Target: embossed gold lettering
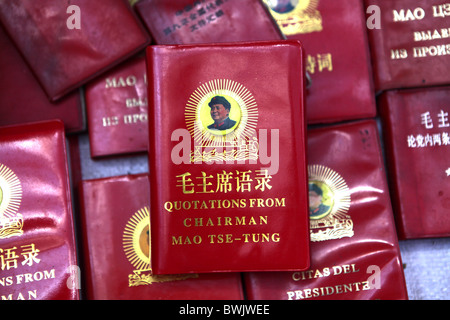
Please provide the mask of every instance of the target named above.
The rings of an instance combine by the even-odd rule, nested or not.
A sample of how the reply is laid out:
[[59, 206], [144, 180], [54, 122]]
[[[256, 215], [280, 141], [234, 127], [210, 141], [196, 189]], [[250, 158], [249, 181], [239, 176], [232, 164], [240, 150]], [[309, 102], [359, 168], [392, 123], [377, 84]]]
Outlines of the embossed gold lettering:
[[286, 293], [288, 297], [288, 300], [300, 300], [318, 297], [349, 293], [350, 292], [356, 292], [369, 290], [371, 289], [367, 281], [357, 282], [344, 284], [340, 284], [332, 286], [328, 286], [315, 288], [307, 288], [302, 290], [288, 291]]
[[212, 234], [208, 236], [211, 244], [216, 244], [229, 243], [233, 243], [233, 235], [231, 234]]
[[188, 245], [195, 244], [197, 245], [202, 243], [202, 238], [200, 235], [196, 235], [192, 237], [192, 241], [189, 236], [182, 237], [184, 236], [172, 236], [172, 245]]
[[413, 10], [409, 9], [405, 10], [406, 9], [402, 9], [398, 11], [397, 10], [393, 10], [393, 21], [396, 22], [404, 22], [409, 21], [422, 20], [425, 16], [425, 10], [419, 7]]
[[242, 234], [245, 243], [252, 242], [252, 243], [267, 242], [279, 242], [280, 240], [280, 234], [278, 233], [254, 233], [250, 234]]
[[407, 50], [405, 49], [392, 49], [391, 52], [391, 60], [402, 59], [406, 59], [408, 56]]
[[424, 31], [420, 31], [414, 32], [414, 41], [425, 41], [432, 40], [449, 38], [450, 36], [450, 28], [443, 28], [441, 29], [430, 30]]
[[16, 293], [16, 295], [14, 297], [13, 294], [1, 295], [1, 300], [26, 300], [26, 295], [28, 298], [27, 300], [36, 300], [37, 298], [37, 290], [29, 290], [25, 295], [22, 293]]
[[[286, 198], [269, 198], [265, 199], [261, 198], [253, 198], [249, 199], [225, 199], [221, 200], [216, 199], [212, 199], [205, 201], [196, 200], [188, 201], [166, 201], [164, 204], [164, 208], [167, 212], [171, 213], [176, 211], [187, 210], [185, 211], [192, 210], [217, 209], [227, 209], [246, 208], [248, 204], [250, 208], [251, 207], [266, 208], [286, 207]], [[253, 221], [249, 221], [250, 224]], [[247, 204], [247, 200], [249, 201]]]
[[148, 117], [147, 113], [142, 113], [138, 114], [132, 114], [124, 115], [124, 123], [127, 124], [134, 124], [140, 122], [140, 123], [144, 123], [148, 121]]
[[55, 269], [51, 269], [51, 270], [38, 271], [34, 273], [30, 273], [20, 274], [16, 275], [16, 284], [27, 283], [44, 280], [53, 279], [55, 278]]
[[432, 57], [439, 56], [450, 55], [450, 44], [444, 44], [442, 45], [425, 47], [414, 47], [413, 50], [413, 57], [416, 58]]
[[126, 101], [126, 106], [127, 108], [140, 107], [147, 107], [148, 105], [148, 99], [146, 98], [127, 98]]
[[121, 77], [117, 78], [116, 77], [110, 78], [106, 78], [105, 83], [105, 88], [107, 89], [111, 88], [128, 87], [135, 86], [137, 82], [137, 78], [135, 76], [131, 75], [125, 78]]
[[432, 6], [433, 12], [433, 17], [440, 17], [445, 18], [446, 16], [450, 16], [450, 3], [445, 3], [447, 4], [436, 5], [438, 6]]
[[183, 225], [186, 227], [201, 227], [206, 226], [210, 227], [219, 226], [235, 226], [258, 225], [268, 225], [268, 216], [251, 217], [241, 216], [235, 216], [233, 217], [220, 217], [210, 218], [212, 217], [206, 218], [185, 218], [183, 221]]
[[113, 116], [111, 117], [103, 117], [102, 119], [102, 123], [103, 127], [114, 126], [119, 124], [119, 120], [117, 116]]

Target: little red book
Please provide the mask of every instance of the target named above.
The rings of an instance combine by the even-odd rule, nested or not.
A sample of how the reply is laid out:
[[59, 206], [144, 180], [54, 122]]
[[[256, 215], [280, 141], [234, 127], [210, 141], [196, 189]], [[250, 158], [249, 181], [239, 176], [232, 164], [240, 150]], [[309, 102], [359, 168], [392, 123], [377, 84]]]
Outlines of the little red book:
[[160, 276], [152, 275], [150, 259], [150, 248], [149, 179], [147, 174], [140, 174], [88, 180], [84, 180], [81, 185], [82, 229], [83, 238], [82, 248], [84, 259], [84, 274], [86, 281], [86, 298], [93, 300], [157, 300], [161, 299], [170, 300], [238, 300], [243, 299], [243, 291], [240, 273], [190, 274], [164, 275]]
[[350, 120], [369, 118], [376, 116], [376, 106], [367, 36], [365, 11], [361, 0], [354, 0], [275, 1], [264, 0], [268, 5], [272, 15], [287, 38], [300, 40], [304, 46], [306, 54], [305, 56], [306, 68], [311, 81], [307, 88], [306, 100], [308, 124], [327, 123], [332, 123]]
[[304, 82], [303, 49], [299, 41], [263, 41], [261, 42], [193, 45], [151, 46], [147, 51], [149, 91], [149, 168], [151, 180], [152, 270], [155, 274], [284, 270], [303, 270], [309, 266], [309, 235], [303, 91]]
[[448, 214], [450, 203], [449, 183], [450, 179], [450, 129], [448, 99], [450, 92], [450, 87], [434, 87], [387, 91], [380, 96], [380, 111], [384, 131], [387, 164], [391, 181], [391, 190], [399, 237], [405, 239], [445, 237], [450, 237], [450, 218]]
[[92, 157], [98, 157], [143, 152], [148, 150], [148, 111], [146, 71], [145, 56], [138, 56], [131, 59], [87, 84], [85, 88], [85, 98], [89, 132], [90, 152]]
[[77, 262], [72, 208], [63, 122], [57, 121], [49, 121], [16, 126], [0, 127], [0, 267], [1, 271], [0, 284], [0, 295], [2, 300], [72, 300], [79, 299], [80, 280], [80, 271]]
[[421, 87], [450, 84], [450, 76], [448, 72], [441, 72], [447, 69], [450, 62], [449, 26], [447, 20], [450, 15], [450, 6], [444, 1], [432, 0], [428, 1], [400, 0], [393, 1], [387, 0], [366, 0], [365, 3], [369, 14], [367, 19], [373, 19], [372, 27], [368, 30], [374, 70], [375, 87], [378, 91], [387, 89]]
[[0, 27], [0, 74], [5, 75], [0, 78], [0, 104], [1, 108], [0, 119], [0, 126], [15, 125], [32, 122], [60, 119], [64, 123], [66, 133], [76, 133], [84, 130], [86, 126], [85, 121], [84, 108], [80, 92], [75, 92], [55, 103], [51, 103], [43, 90], [16, 48], [1, 26]]
[[132, 10], [127, 0], [96, 1], [84, 0], [77, 0], [68, 2], [57, 0], [42, 0], [38, 1], [30, 0], [16, 1], [0, 0], [0, 20], [39, 81], [51, 101], [56, 100], [141, 50], [148, 44], [149, 38], [147, 33]]
[[374, 119], [324, 127], [308, 130], [309, 211], [311, 239], [311, 265], [308, 270], [299, 272], [259, 273], [245, 273], [245, 283], [246, 293], [249, 299], [279, 300], [325, 300], [408, 299], [407, 293], [384, 167], [379, 140], [377, 126]]
[[135, 8], [151, 35], [156, 44], [184, 44], [247, 41], [280, 40], [283, 36], [264, 4], [259, 0], [174, 0], [170, 1], [162, 0], [142, 0], [135, 4]]

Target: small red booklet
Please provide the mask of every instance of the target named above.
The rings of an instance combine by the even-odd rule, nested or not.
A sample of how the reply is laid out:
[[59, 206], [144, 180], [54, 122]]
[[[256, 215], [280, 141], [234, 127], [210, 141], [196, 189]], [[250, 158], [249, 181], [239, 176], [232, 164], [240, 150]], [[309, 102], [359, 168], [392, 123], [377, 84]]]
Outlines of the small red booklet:
[[427, 1], [403, 0], [365, 0], [366, 6], [371, 15], [367, 15], [368, 19], [373, 19], [372, 28], [368, 30], [374, 70], [375, 85], [377, 90], [431, 86], [437, 85], [450, 84], [450, 74], [442, 70], [447, 70], [450, 63], [450, 46], [448, 42], [449, 34], [448, 16], [450, 15], [450, 10], [446, 1], [432, 0]]
[[280, 26], [281, 30], [288, 39], [297, 39], [301, 41], [305, 49], [306, 70], [310, 76], [311, 82], [307, 89], [306, 99], [308, 124], [323, 123], [331, 123], [349, 120], [368, 118], [376, 116], [376, 107], [368, 43], [365, 12], [362, 1], [356, 0], [272, 1], [265, 0], [268, 4], [271, 13]]
[[450, 93], [450, 87], [435, 87], [435, 88], [399, 90], [388, 91], [380, 97], [380, 109], [384, 131], [387, 164], [390, 172], [393, 201], [397, 222], [399, 237], [403, 239], [443, 237], [450, 237], [450, 218], [448, 214], [450, 203], [449, 185], [450, 181], [450, 122], [448, 100]]
[[126, 300], [135, 299], [154, 300], [158, 299], [205, 300], [236, 300], [243, 299], [243, 291], [240, 274], [236, 273], [210, 274], [185, 274], [156, 276], [151, 273], [150, 253], [149, 180], [147, 174], [141, 174], [82, 181], [81, 191], [81, 213], [83, 241], [81, 248], [85, 260], [86, 290], [87, 298], [97, 300]]
[[149, 41], [148, 35], [126, 0], [93, 1], [89, 0], [64, 1], [56, 0], [23, 0], [19, 2], [6, 0], [0, 0], [0, 20], [51, 100], [56, 100], [110, 68], [134, 54], [145, 47]]
[[1, 299], [14, 300], [65, 300], [78, 299], [81, 279], [80, 269], [77, 264], [73, 219], [64, 130], [62, 121], [50, 121], [17, 126], [0, 127], [0, 268], [1, 272], [0, 293]]
[[311, 265], [310, 270], [299, 272], [265, 273], [245, 273], [245, 285], [249, 299], [280, 299], [284, 300], [325, 299], [359, 299], [408, 299], [386, 178], [376, 122], [371, 120], [319, 128], [308, 131], [309, 212], [311, 233]]
[[276, 23], [271, 17], [266, 6], [259, 0], [170, 0], [142, 0], [135, 5], [136, 9], [156, 44], [176, 44], [209, 43], [243, 41], [279, 40], [283, 37]]
[[89, 131], [90, 151], [92, 157], [97, 157], [148, 151], [148, 111], [146, 71], [145, 56], [139, 56], [129, 60], [86, 85], [85, 90], [85, 98]]
[[152, 46], [148, 48], [147, 55], [149, 82], [149, 114], [150, 146], [149, 169], [151, 173], [152, 265], [154, 274], [235, 271], [302, 270], [309, 266], [309, 232], [305, 141], [303, 49], [298, 41], [237, 43], [202, 45]]
[[49, 101], [47, 96], [16, 48], [2, 27], [0, 25], [0, 72], [3, 76], [0, 79], [0, 103], [1, 109], [0, 122], [0, 126], [15, 125], [32, 122], [59, 119], [64, 123], [66, 133], [70, 133], [79, 132], [85, 129], [86, 125], [84, 119], [84, 108], [81, 97], [81, 93], [77, 91], [71, 94], [57, 102], [53, 103]]

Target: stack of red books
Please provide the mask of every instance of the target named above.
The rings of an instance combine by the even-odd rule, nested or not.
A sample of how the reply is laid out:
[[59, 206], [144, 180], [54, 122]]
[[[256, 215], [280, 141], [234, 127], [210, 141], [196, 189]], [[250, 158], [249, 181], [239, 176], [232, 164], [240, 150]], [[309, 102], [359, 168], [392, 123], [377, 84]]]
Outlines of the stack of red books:
[[[364, 3], [358, 0], [271, 1], [265, 0], [112, 0], [108, 1], [0, 0], [0, 72], [5, 75], [0, 82], [0, 297], [7, 299], [189, 299], [407, 299], [406, 289], [376, 123], [376, 90], [443, 83], [446, 79], [435, 71], [447, 60], [436, 37], [447, 35], [436, 21], [447, 14], [447, 6], [430, 1], [428, 8], [413, 6], [408, 2], [369, 1], [382, 11], [382, 29], [370, 30], [376, 85], [373, 81]], [[442, 106], [449, 88], [386, 92], [380, 98], [395, 212], [401, 237], [448, 236], [449, 223], [440, 212], [447, 208], [445, 155], [449, 112]], [[413, 64], [403, 56], [402, 26], [414, 27], [414, 53], [427, 64], [412, 83], [401, 80], [415, 78], [403, 69]], [[142, 159], [148, 171], [133, 176], [125, 166], [91, 176], [84, 168], [112, 160]], [[435, 188], [409, 188], [423, 177]], [[89, 147], [79, 144], [78, 137], [89, 139]], [[434, 168], [420, 171], [427, 160]], [[419, 213], [430, 209], [426, 219]], [[433, 23], [420, 25], [432, 16]], [[388, 22], [393, 11], [396, 22]]]

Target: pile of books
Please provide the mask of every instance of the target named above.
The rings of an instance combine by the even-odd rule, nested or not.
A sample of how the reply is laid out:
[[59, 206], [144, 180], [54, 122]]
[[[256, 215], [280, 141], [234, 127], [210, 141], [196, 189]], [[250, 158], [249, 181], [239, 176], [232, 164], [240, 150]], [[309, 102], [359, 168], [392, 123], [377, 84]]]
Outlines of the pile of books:
[[[18, 2], [0, 0], [0, 295], [2, 299], [191, 300], [408, 299], [398, 240], [450, 236], [450, 197], [448, 185], [450, 177], [450, 122], [446, 102], [450, 92], [450, 75], [444, 71], [450, 56], [449, 29], [444, 26], [450, 7], [437, 1], [342, 0], [289, 1], [275, 0], [123, 0], [93, 1], [25, 0]], [[97, 162], [141, 156], [148, 162], [148, 172], [84, 179], [78, 138], [88, 134], [91, 160]]]

